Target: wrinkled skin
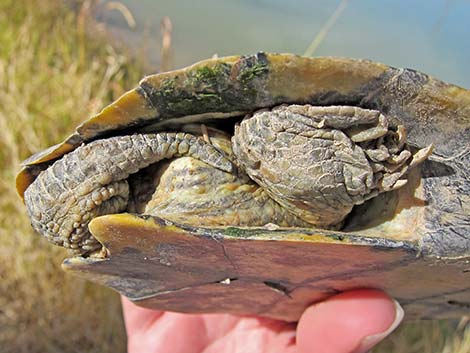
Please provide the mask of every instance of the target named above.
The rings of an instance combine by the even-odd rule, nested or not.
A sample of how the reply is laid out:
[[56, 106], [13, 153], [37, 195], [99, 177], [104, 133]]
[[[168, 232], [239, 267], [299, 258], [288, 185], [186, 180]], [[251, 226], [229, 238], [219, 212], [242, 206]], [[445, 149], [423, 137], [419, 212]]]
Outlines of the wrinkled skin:
[[[286, 210], [269, 196], [264, 189], [254, 182], [240, 169], [235, 172], [228, 172], [208, 164], [195, 157], [185, 156], [166, 162], [153, 165], [129, 178], [131, 193], [128, 210], [133, 213], [154, 215], [177, 223], [210, 226], [238, 225], [243, 226], [262, 226], [271, 222], [283, 227], [310, 227], [309, 223], [302, 220]], [[229, 136], [221, 131], [205, 127], [207, 134], [204, 138], [219, 151], [223, 152], [230, 160], [234, 159]], [[201, 126], [193, 125], [183, 126], [184, 131], [189, 131], [195, 134], [201, 133]]]
[[161, 160], [185, 155], [192, 156], [228, 172], [232, 171], [232, 163], [220, 152], [212, 146], [193, 135], [182, 133], [159, 133], [155, 134], [136, 134], [128, 136], [118, 136], [96, 141], [82, 146], [51, 165], [48, 169], [41, 173], [26, 191], [24, 196], [33, 227], [52, 242], [80, 253], [86, 253], [101, 247], [88, 230], [88, 224], [94, 218], [101, 215], [119, 213], [127, 209], [129, 201], [129, 186], [127, 180], [130, 175]]
[[[375, 290], [356, 290], [337, 295], [321, 303], [313, 305], [305, 311], [298, 324], [257, 317], [240, 317], [226, 314], [194, 315], [157, 311], [137, 307], [123, 297], [123, 307], [128, 337], [128, 353], [243, 353], [247, 352], [252, 353], [359, 353], [366, 352], [396, 328], [403, 316], [401, 311], [387, 295]], [[364, 338], [372, 335], [376, 337]]]
[[262, 110], [245, 119], [236, 127], [233, 139], [233, 148], [238, 162], [251, 178], [264, 188], [270, 196], [288, 210], [303, 220], [321, 228], [330, 228], [341, 225], [342, 220], [351, 212], [354, 205], [358, 205], [380, 193], [400, 188], [408, 182], [403, 177], [409, 170], [428, 156], [431, 151], [430, 147], [417, 152], [414, 156], [406, 144], [406, 132], [403, 126], [390, 126], [389, 120], [378, 111], [349, 106], [336, 106], [320, 107], [308, 105], [283, 105], [270, 110]]
[[[232, 142], [222, 136], [211, 142], [209, 134], [202, 132], [204, 139], [188, 133], [141, 133], [98, 140], [78, 148], [57, 161], [40, 175], [25, 192], [25, 200], [34, 228], [52, 242], [84, 255], [100, 250], [101, 246], [88, 230], [88, 223], [97, 216], [125, 212], [133, 212], [154, 215], [174, 221], [202, 226], [261, 226], [272, 223], [276, 226], [338, 228], [353, 207], [381, 193], [399, 188], [406, 183], [405, 175], [408, 170], [426, 158], [431, 151], [430, 147], [419, 151], [413, 156], [407, 145], [404, 127], [392, 127], [385, 116], [377, 111], [347, 106], [318, 107], [307, 105], [290, 105], [259, 111], [236, 126]], [[170, 167], [170, 177], [161, 174], [161, 166], [157, 162], [176, 157], [191, 158]], [[131, 182], [135, 175], [140, 173], [138, 182]], [[234, 158], [239, 170], [235, 170], [232, 163]]]

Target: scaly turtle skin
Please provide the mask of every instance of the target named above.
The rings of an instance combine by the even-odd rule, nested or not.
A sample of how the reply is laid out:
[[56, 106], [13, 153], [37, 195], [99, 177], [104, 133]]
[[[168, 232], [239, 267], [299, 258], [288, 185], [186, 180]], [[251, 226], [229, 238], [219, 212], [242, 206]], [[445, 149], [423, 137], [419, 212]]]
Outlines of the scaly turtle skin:
[[[333, 291], [368, 285], [383, 289], [402, 300], [415, 317], [438, 317], [459, 313], [470, 291], [464, 284], [464, 264], [469, 255], [469, 227], [468, 136], [470, 124], [470, 92], [409, 69], [397, 69], [369, 61], [332, 58], [303, 58], [290, 54], [259, 54], [252, 56], [211, 59], [181, 70], [146, 77], [137, 87], [79, 126], [67, 140], [29, 158], [17, 178], [17, 189], [27, 205], [34, 227], [54, 242], [86, 255], [65, 261], [65, 268], [112, 287], [144, 306], [189, 312], [220, 311], [258, 314], [295, 321], [303, 308], [316, 298], [321, 299]], [[186, 127], [186, 123], [203, 123], [209, 126], [207, 133], [200, 127]], [[422, 168], [417, 165], [429, 156], [433, 144], [434, 151]], [[407, 286], [405, 278], [415, 277], [412, 287]]]
[[[173, 216], [166, 219], [197, 225], [238, 225], [260, 226], [270, 223], [280, 226], [294, 226], [331, 228], [339, 226], [355, 205], [361, 204], [381, 192], [397, 189], [406, 183], [406, 179], [401, 179], [408, 169], [426, 157], [431, 148], [417, 153], [415, 159], [406, 147], [403, 125], [391, 131], [387, 118], [378, 112], [355, 107], [337, 106], [321, 107], [292, 105], [259, 112], [242, 121], [240, 128], [236, 128], [233, 138], [235, 159], [242, 168], [237, 175], [246, 171], [264, 190], [257, 190], [235, 175], [230, 159], [210, 144], [187, 133], [142, 133], [97, 140], [82, 146], [67, 154], [40, 174], [25, 192], [24, 196], [33, 227], [52, 242], [83, 254], [100, 248], [100, 244], [88, 231], [89, 221], [98, 216], [129, 211], [129, 203], [134, 203], [128, 182], [134, 174], [162, 160], [186, 155], [205, 163], [211, 169], [194, 171], [189, 177], [196, 188], [207, 188], [199, 179], [211, 180], [215, 184], [208, 187], [219, 189], [224, 187], [226, 176], [250, 190], [246, 193], [237, 192], [238, 186], [226, 193], [204, 193], [204, 197], [184, 197], [180, 185], [173, 186], [178, 196], [168, 205], [173, 208]], [[189, 209], [191, 213], [199, 216], [197, 222], [191, 223], [182, 210]], [[149, 208], [144, 210], [145, 215], [165, 216]], [[238, 212], [241, 204], [251, 212]], [[237, 217], [225, 218], [227, 213], [237, 213]], [[233, 154], [229, 145], [224, 148], [228, 154]], [[186, 179], [173, 175], [177, 181]], [[149, 197], [151, 203], [161, 203]], [[134, 185], [146, 184], [142, 180]], [[270, 200], [264, 191], [276, 202]], [[208, 211], [214, 215], [208, 218]]]
[[402, 178], [408, 170], [424, 160], [431, 151], [430, 147], [417, 152], [413, 158], [406, 144], [406, 132], [402, 125], [390, 129], [388, 119], [378, 111], [348, 106], [334, 106], [320, 107], [308, 105], [291, 105], [274, 108], [270, 111], [262, 111], [242, 121], [240, 128], [236, 127], [233, 141], [236, 158], [253, 180], [265, 188], [271, 197], [300, 218], [318, 227], [325, 228], [340, 225], [355, 205], [359, 205], [383, 192], [398, 189], [406, 184], [406, 179]]
[[[238, 170], [235, 174], [210, 165], [198, 159], [189, 156], [175, 159], [164, 164], [160, 163], [143, 170], [129, 180], [132, 193], [128, 211], [137, 214], [154, 215], [177, 223], [196, 224], [207, 226], [235, 225], [246, 226], [261, 226], [271, 223], [284, 227], [307, 227], [312, 225], [288, 212], [268, 195], [265, 190], [251, 180], [243, 171]], [[196, 134], [201, 133], [207, 133], [207, 138], [214, 147], [225, 153], [228, 158], [234, 158], [231, 146], [230, 136], [220, 131], [207, 127], [201, 131], [201, 126], [182, 126], [184, 131]]]

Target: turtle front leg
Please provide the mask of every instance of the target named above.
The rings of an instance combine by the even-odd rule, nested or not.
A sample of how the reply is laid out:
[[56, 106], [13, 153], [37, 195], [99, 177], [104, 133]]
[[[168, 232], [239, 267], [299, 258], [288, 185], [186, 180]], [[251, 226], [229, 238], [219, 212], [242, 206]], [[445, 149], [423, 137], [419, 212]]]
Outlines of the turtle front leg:
[[269, 195], [291, 212], [313, 225], [324, 228], [338, 227], [353, 207], [381, 193], [402, 187], [406, 182], [405, 174], [431, 153], [431, 146], [414, 153], [406, 143], [406, 132], [403, 126], [391, 127], [388, 119], [378, 111], [349, 106], [334, 106], [320, 107], [308, 105], [284, 105], [270, 110], [260, 111], [244, 119], [236, 129], [232, 140], [234, 153], [239, 164], [245, 169], [249, 176], [266, 189]]
[[196, 136], [185, 133], [158, 133], [154, 134], [138, 134], [127, 136], [119, 136], [95, 141], [80, 147], [57, 161], [39, 175], [26, 191], [24, 197], [33, 228], [53, 243], [73, 250], [82, 254], [93, 251], [101, 246], [88, 230], [88, 224], [94, 218], [101, 215], [116, 213], [126, 210], [129, 197], [129, 186], [126, 179], [132, 174], [163, 159], [181, 156], [191, 156], [222, 170], [231, 172], [233, 167], [231, 161], [220, 151]]

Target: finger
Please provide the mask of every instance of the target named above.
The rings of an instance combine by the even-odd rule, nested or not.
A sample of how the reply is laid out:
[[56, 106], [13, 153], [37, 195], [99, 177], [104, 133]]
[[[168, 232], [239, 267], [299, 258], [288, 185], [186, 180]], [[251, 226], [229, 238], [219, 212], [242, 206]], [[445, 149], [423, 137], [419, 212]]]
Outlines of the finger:
[[398, 303], [381, 291], [369, 289], [363, 289], [343, 293], [308, 308], [301, 317], [297, 329], [297, 343], [299, 353], [321, 353], [325, 352], [332, 353], [362, 353], [368, 351], [396, 328], [403, 318], [403, 311]]
[[127, 334], [128, 348], [128, 353], [193, 353], [202, 352], [208, 344], [208, 340], [203, 315], [192, 315], [153, 310], [139, 307], [127, 299], [122, 297], [123, 310]]
[[140, 307], [131, 302], [131, 301], [123, 296], [121, 296], [122, 307], [126, 329], [128, 334], [146, 330], [150, 326], [155, 322], [162, 316], [164, 312], [162, 311], [153, 310]]

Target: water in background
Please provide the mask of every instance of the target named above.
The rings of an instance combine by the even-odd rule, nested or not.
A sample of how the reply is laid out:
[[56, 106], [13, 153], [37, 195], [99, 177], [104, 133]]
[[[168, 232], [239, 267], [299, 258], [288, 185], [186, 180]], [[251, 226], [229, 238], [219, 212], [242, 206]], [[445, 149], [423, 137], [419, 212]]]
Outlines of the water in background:
[[[172, 68], [178, 68], [215, 55], [249, 54], [257, 51], [303, 53], [337, 7], [340, 1], [312, 0], [299, 0], [295, 1], [279, 0], [177, 0], [170, 1], [155, 0], [122, 0], [135, 17], [138, 26], [132, 31], [123, 31], [128, 26], [118, 11], [109, 11], [101, 16], [111, 27], [120, 28], [121, 38], [136, 43], [144, 40], [154, 64], [158, 65], [160, 54], [160, 22], [164, 16], [169, 16], [173, 25], [172, 41]], [[316, 56], [340, 56], [372, 59], [392, 66], [414, 68], [449, 82], [470, 88], [470, 0], [430, 0], [426, 1], [400, 0], [391, 1], [351, 0], [315, 53]]]

